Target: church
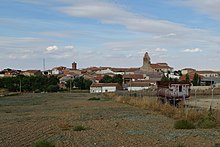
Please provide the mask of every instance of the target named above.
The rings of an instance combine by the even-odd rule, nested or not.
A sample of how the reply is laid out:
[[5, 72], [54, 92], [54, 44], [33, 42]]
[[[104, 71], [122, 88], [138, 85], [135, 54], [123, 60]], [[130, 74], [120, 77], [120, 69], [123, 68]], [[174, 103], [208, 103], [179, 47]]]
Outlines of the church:
[[152, 64], [148, 53], [147, 51], [144, 55], [143, 60], [143, 65], [140, 69], [141, 71], [149, 73], [156, 72], [163, 72], [165, 73], [170, 71], [170, 72], [174, 69], [171, 67], [167, 65], [169, 64], [165, 63], [160, 63]]

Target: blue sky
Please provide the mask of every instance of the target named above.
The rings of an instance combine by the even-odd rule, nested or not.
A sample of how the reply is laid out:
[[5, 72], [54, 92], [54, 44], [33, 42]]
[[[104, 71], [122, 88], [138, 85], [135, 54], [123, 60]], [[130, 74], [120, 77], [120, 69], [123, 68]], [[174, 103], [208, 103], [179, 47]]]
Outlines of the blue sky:
[[198, 69], [207, 69], [220, 70], [220, 65], [219, 61], [220, 57], [220, 0], [207, 1], [195, 0], [128, 0], [9, 0], [2, 0], [0, 6], [0, 69], [8, 68], [23, 69], [43, 69], [43, 60], [45, 57], [46, 63], [46, 68], [50, 69], [57, 66], [65, 66], [70, 67], [72, 62], [77, 62], [79, 68], [94, 66], [129, 67], [138, 67], [142, 66], [142, 58], [145, 52], [149, 53], [152, 63], [165, 62], [176, 69], [181, 69], [186, 67], [190, 67]]

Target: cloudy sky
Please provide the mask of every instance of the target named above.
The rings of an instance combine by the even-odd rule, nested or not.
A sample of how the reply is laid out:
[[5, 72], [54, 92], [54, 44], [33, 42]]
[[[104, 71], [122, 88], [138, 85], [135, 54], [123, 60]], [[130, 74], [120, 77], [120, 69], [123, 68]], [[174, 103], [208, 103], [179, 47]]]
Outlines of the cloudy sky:
[[0, 9], [0, 70], [5, 68], [26, 69], [43, 69], [43, 59], [46, 59], [46, 68], [49, 69], [60, 65], [70, 67], [72, 62], [77, 62], [79, 68], [94, 66], [133, 67], [138, 67], [142, 66], [142, 58], [145, 52], [149, 53], [152, 63], [161, 62], [166, 62], [176, 69], [181, 69], [186, 67], [190, 67], [198, 69], [209, 69], [220, 70], [220, 6], [220, 0], [128, 0], [1, 0]]

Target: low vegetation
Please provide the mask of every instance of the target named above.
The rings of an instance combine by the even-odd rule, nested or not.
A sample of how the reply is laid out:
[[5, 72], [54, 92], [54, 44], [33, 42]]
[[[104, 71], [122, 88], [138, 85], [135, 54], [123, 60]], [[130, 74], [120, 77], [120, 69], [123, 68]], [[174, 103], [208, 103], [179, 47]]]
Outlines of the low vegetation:
[[185, 147], [187, 146], [181, 143], [178, 144], [169, 146], [172, 147]]
[[218, 125], [217, 124], [215, 117], [213, 115], [213, 110], [211, 108], [210, 106], [210, 108], [207, 116], [199, 120], [198, 125], [199, 128], [203, 128], [206, 129], [210, 128], [214, 128]]
[[6, 77], [0, 78], [0, 88], [6, 89], [10, 92], [17, 92], [21, 90], [21, 91], [26, 92], [32, 92], [51, 91], [58, 90], [57, 87], [58, 87], [57, 84], [59, 81], [57, 77], [55, 76], [49, 76], [51, 77], [43, 76], [28, 76], [18, 75], [20, 76], [12, 77]]
[[195, 125], [191, 122], [188, 120], [179, 120], [174, 123], [174, 128], [177, 129], [195, 129]]
[[76, 131], [82, 131], [87, 129], [87, 128], [81, 125], [78, 125], [74, 127], [73, 130]]
[[100, 100], [100, 98], [92, 97], [92, 98], [87, 99], [89, 100]]
[[180, 108], [174, 107], [167, 103], [166, 104], [162, 104], [162, 103], [156, 100], [156, 98], [144, 97], [142, 98], [138, 97], [127, 97], [119, 96], [112, 94], [107, 94], [107, 97], [112, 97], [115, 101], [135, 106], [140, 107], [144, 109], [152, 110], [155, 114], [155, 112], [166, 116], [172, 118], [179, 120], [175, 122], [174, 127], [174, 128], [179, 129], [185, 129], [204, 128], [214, 128], [218, 125], [212, 111], [211, 107], [209, 111], [203, 109], [198, 110], [194, 108], [183, 108], [185, 107]]
[[55, 145], [51, 142], [44, 140], [40, 140], [35, 142], [30, 146], [33, 147], [55, 147]]

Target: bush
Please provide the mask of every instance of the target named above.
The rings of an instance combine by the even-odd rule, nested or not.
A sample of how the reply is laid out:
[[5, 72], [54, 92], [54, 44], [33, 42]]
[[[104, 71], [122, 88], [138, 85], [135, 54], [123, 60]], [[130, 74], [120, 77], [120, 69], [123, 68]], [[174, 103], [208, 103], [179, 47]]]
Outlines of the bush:
[[81, 125], [80, 125], [76, 126], [75, 126], [73, 130], [76, 131], [82, 131], [87, 129], [83, 126]]
[[178, 144], [170, 146], [171, 147], [187, 147], [183, 144], [182, 143]]
[[210, 128], [215, 128], [217, 124], [216, 125], [216, 120], [208, 117], [205, 118], [198, 122], [198, 127], [201, 128], [207, 129]]
[[54, 147], [56, 146], [51, 143], [51, 142], [44, 140], [40, 140], [36, 142], [31, 145], [31, 147]]
[[214, 147], [220, 147], [220, 143], [215, 143]]
[[216, 121], [215, 117], [213, 115], [213, 111], [211, 107], [210, 107], [208, 112], [208, 116], [202, 119], [198, 122], [198, 127], [206, 129], [211, 128], [215, 128], [217, 124]]
[[177, 129], [195, 129], [195, 125], [191, 122], [187, 120], [178, 120], [180, 121], [176, 121], [174, 125], [174, 128]]
[[48, 92], [57, 92], [59, 90], [59, 86], [57, 85], [49, 85], [47, 89]]
[[92, 97], [92, 98], [87, 99], [89, 100], [100, 100], [100, 98]]

